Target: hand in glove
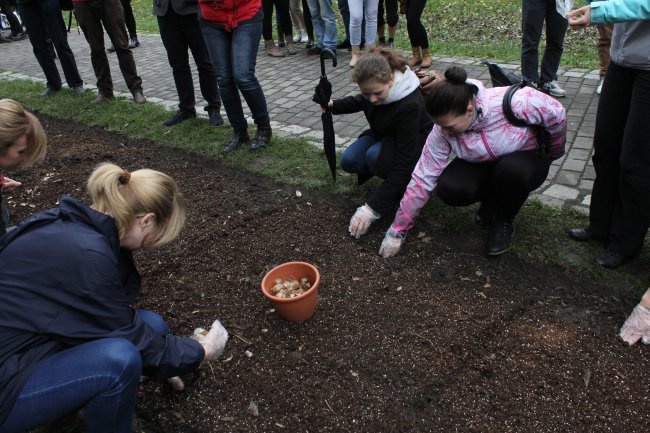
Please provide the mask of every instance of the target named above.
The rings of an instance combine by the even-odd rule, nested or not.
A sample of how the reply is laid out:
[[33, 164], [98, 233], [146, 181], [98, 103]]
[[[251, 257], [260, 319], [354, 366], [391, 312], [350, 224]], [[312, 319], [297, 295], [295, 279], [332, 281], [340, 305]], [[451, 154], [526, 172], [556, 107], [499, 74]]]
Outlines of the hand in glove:
[[650, 311], [639, 304], [634, 309], [620, 330], [620, 337], [630, 345], [635, 344], [639, 339], [643, 338], [643, 344], [650, 344]]
[[195, 338], [203, 346], [205, 353], [204, 361], [212, 361], [219, 357], [225, 348], [228, 338], [228, 333], [219, 320], [215, 320], [211, 328], [207, 333], [201, 328], [197, 328], [194, 332], [193, 338]]
[[379, 252], [380, 255], [385, 258], [391, 257], [398, 253], [402, 245], [405, 241], [405, 235], [397, 233], [391, 226], [386, 233], [381, 245]]
[[352, 217], [350, 221], [349, 229], [349, 233], [357, 239], [358, 239], [367, 232], [369, 228], [372, 223], [380, 218], [380, 215], [376, 214], [367, 204], [365, 204], [358, 208], [355, 213]]
[[184, 390], [185, 386], [183, 381], [178, 375], [174, 377], [169, 378], [166, 380], [170, 383], [174, 390], [179, 391], [179, 392]]

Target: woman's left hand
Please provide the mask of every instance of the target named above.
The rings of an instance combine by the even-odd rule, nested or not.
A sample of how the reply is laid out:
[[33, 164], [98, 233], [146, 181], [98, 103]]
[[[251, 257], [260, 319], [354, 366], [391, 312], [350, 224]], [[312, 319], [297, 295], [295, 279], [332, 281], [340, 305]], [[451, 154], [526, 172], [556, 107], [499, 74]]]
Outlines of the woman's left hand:
[[1, 191], [9, 193], [13, 192], [16, 188], [22, 185], [22, 183], [18, 181], [16, 181], [7, 177], [2, 177], [2, 187]]
[[[333, 104], [333, 100], [330, 100], [328, 103], [328, 107], [330, 111], [331, 111]], [[325, 112], [326, 111], [321, 105], [320, 108], [321, 112]]]
[[583, 7], [572, 11], [567, 14], [568, 23], [571, 29], [576, 30], [591, 25], [590, 12], [591, 6], [585, 6]]

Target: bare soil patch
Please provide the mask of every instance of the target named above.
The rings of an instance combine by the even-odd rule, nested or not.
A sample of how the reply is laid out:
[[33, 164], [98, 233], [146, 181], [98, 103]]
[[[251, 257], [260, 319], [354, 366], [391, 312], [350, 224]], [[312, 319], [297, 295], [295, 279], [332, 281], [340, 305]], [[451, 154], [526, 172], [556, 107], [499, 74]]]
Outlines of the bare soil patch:
[[[421, 222], [409, 238], [405, 251], [387, 261], [376, 254], [388, 221], [381, 223], [359, 242], [347, 235], [347, 221], [357, 205], [345, 198], [303, 189], [299, 198], [294, 188], [188, 153], [139, 142], [82, 125], [44, 118], [51, 147], [44, 163], [17, 176], [24, 184], [20, 190], [7, 198], [14, 219], [54, 206], [62, 193], [85, 199], [85, 180], [95, 165], [107, 159], [129, 169], [147, 167], [165, 171], [177, 180], [190, 206], [188, 224], [179, 240], [161, 249], [136, 254], [144, 284], [138, 307], [162, 313], [175, 334], [187, 335], [218, 317], [232, 334], [223, 357], [185, 379], [189, 385], [185, 392], [175, 393], [167, 383], [145, 381], [137, 406], [138, 417], [149, 429], [162, 432], [512, 432], [643, 432], [650, 424], [647, 379], [650, 352], [647, 347], [625, 347], [615, 334], [637, 299], [631, 293], [572, 277], [562, 270], [525, 263], [506, 255], [495, 260], [484, 258], [475, 240], [450, 239]], [[265, 272], [276, 264], [296, 260], [314, 263], [321, 271], [320, 301], [313, 319], [293, 325], [276, 316], [258, 286]]]

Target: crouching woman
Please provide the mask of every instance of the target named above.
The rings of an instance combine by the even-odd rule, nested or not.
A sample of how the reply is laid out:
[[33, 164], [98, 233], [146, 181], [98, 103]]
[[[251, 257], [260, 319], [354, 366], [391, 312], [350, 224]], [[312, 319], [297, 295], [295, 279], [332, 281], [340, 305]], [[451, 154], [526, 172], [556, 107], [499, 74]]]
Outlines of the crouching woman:
[[408, 68], [406, 59], [395, 51], [386, 48], [362, 55], [353, 72], [353, 79], [359, 87], [360, 94], [343, 98], [330, 102], [333, 114], [343, 114], [363, 111], [370, 127], [344, 151], [340, 161], [341, 167], [344, 171], [357, 174], [360, 185], [375, 175], [384, 180], [374, 191], [365, 204], [359, 207], [351, 219], [349, 226], [349, 233], [357, 238], [365, 234], [372, 223], [384, 215], [393, 213], [406, 188], [427, 136], [431, 130], [432, 123], [426, 112], [417, 76]]
[[0, 241], [0, 288], [0, 433], [27, 431], [83, 407], [85, 432], [131, 432], [137, 389], [141, 374], [159, 378], [168, 378], [196, 369], [201, 362], [216, 359], [224, 349], [228, 334], [217, 320], [202, 340], [172, 336], [161, 316], [149, 311], [132, 308], [140, 289], [140, 277], [132, 257], [132, 250], [160, 246], [176, 238], [185, 222], [185, 206], [174, 179], [160, 172], [144, 169], [130, 173], [110, 163], [98, 167], [90, 176], [87, 186], [92, 203], [90, 207], [68, 196], [61, 197], [59, 207], [42, 212], [23, 221]]
[[[465, 70], [460, 67], [452, 67], [445, 71], [445, 79], [435, 81], [426, 99], [426, 108], [435, 125], [429, 136], [392, 224], [382, 243], [380, 254], [385, 257], [393, 256], [398, 252], [420, 211], [435, 189], [443, 202], [452, 206], [464, 206], [481, 203], [475, 219], [478, 224], [490, 228], [486, 249], [487, 255], [499, 255], [510, 248], [513, 232], [513, 220], [531, 192], [540, 186], [547, 177], [551, 161], [563, 156], [566, 137], [566, 116], [564, 107], [553, 98], [527, 86], [515, 92], [511, 101], [512, 111], [515, 117], [525, 121], [527, 126], [515, 126], [506, 119], [502, 104], [507, 87], [486, 89], [480, 81], [468, 80]], [[543, 150], [538, 148], [538, 135], [545, 135]], [[456, 156], [450, 163], [449, 159], [452, 152]]]

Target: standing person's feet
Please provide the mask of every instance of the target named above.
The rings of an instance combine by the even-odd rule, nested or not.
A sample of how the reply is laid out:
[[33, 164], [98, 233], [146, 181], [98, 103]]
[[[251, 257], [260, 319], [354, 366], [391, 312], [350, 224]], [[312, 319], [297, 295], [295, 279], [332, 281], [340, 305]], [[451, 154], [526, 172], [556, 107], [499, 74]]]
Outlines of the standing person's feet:
[[137, 37], [132, 37], [134, 38], [131, 38], [128, 45], [131, 50], [140, 46], [140, 43]]
[[115, 52], [115, 49], [113, 44], [111, 43], [106, 49], [106, 50], [108, 53], [112, 53]]
[[602, 90], [603, 85], [605, 76], [603, 75], [602, 74], [599, 78], [599, 81], [596, 88], [596, 94], [600, 95]]
[[269, 122], [268, 124], [258, 125], [255, 138], [252, 141], [250, 147], [251, 150], [257, 150], [262, 148], [266, 146], [270, 141], [272, 137], [272, 130]]
[[195, 118], [197, 113], [189, 111], [178, 110], [172, 117], [164, 121], [164, 126], [168, 126], [168, 127], [176, 125], [188, 119]]
[[96, 98], [92, 101], [91, 100], [91, 104], [98, 104], [106, 102], [114, 99], [114, 95], [107, 95], [103, 93], [99, 92]]
[[556, 80], [553, 81], [542, 83], [540, 87], [541, 91], [550, 95], [556, 98], [561, 98], [566, 97], [567, 92], [560, 87]]
[[246, 129], [241, 130], [234, 130], [233, 136], [223, 148], [223, 153], [230, 153], [236, 150], [243, 144], [250, 142], [250, 138]]
[[590, 241], [595, 240], [601, 241], [605, 240], [605, 238], [596, 234], [592, 231], [590, 227], [580, 227], [576, 228], [573, 228], [568, 231], [569, 237], [575, 240], [582, 242]]
[[20, 32], [16, 33], [12, 33], [9, 37], [10, 40], [15, 41], [23, 40], [23, 39], [27, 38], [27, 34], [24, 32]]
[[507, 251], [511, 247], [512, 241], [512, 237], [514, 233], [514, 227], [512, 221], [505, 221], [495, 220], [490, 227], [486, 249], [486, 253], [492, 256], [501, 254]]
[[138, 104], [141, 104], [146, 102], [146, 99], [142, 91], [136, 91], [132, 92], [134, 102]]
[[351, 50], [351, 46], [352, 47], [350, 42], [349, 39], [346, 38], [346, 39], [337, 45], [337, 49], [344, 49]]
[[49, 86], [42, 92], [42, 96], [51, 96], [61, 91], [61, 87], [57, 88], [49, 87]]
[[603, 267], [612, 269], [617, 268], [630, 260], [636, 256], [634, 255], [628, 255], [614, 250], [610, 248], [607, 248], [600, 253], [596, 258], [596, 263]]
[[314, 47], [314, 41], [312, 39], [308, 39], [305, 46], [306, 49], [310, 49]]
[[322, 47], [316, 46], [312, 46], [312, 47], [308, 49], [308, 55], [321, 55], [319, 54], [323, 51]]
[[73, 93], [74, 91], [75, 95], [80, 96], [84, 94], [85, 94], [86, 90], [82, 85], [79, 86], [73, 87]]
[[281, 52], [275, 44], [276, 43], [272, 40], [267, 40], [266, 42], [265, 40], [265, 45], [266, 51], [268, 56], [275, 57], [285, 57], [285, 53]]
[[209, 114], [209, 122], [211, 126], [217, 127], [221, 126], [224, 124], [224, 120], [220, 113], [220, 110], [217, 109], [209, 111], [208, 116]]
[[281, 48], [285, 47], [286, 45], [285, 36], [284, 34], [280, 34], [278, 37], [278, 47]]

